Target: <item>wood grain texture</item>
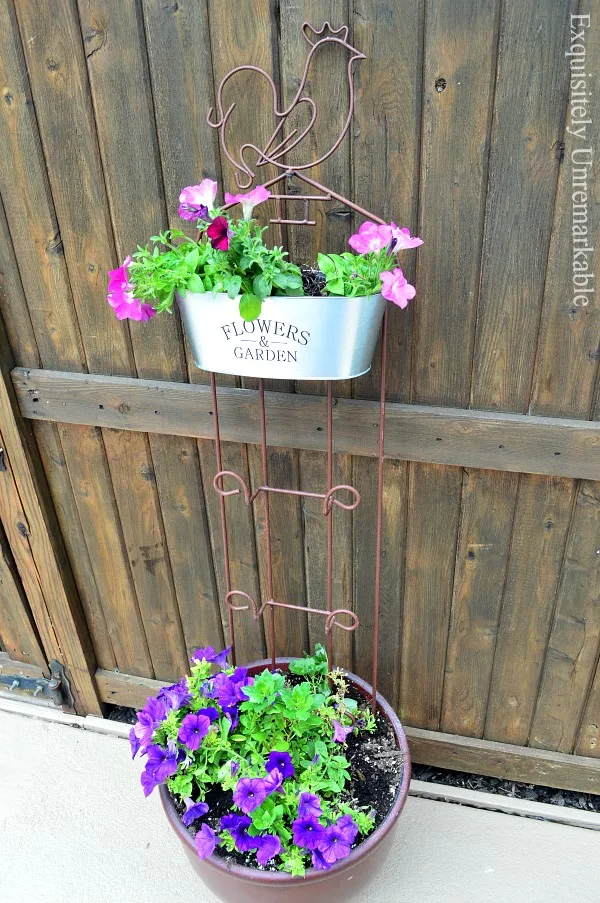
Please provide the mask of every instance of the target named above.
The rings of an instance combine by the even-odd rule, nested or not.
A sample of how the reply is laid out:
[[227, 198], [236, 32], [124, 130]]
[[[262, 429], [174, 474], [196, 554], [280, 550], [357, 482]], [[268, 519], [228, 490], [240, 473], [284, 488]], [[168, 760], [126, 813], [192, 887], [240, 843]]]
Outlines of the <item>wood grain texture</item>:
[[20, 416], [9, 372], [11, 357], [3, 327], [0, 331], [0, 445], [4, 450], [5, 470], [0, 473], [0, 509], [2, 522], [45, 653], [63, 664], [70, 674], [77, 711], [101, 714], [101, 705], [93, 679], [96, 664], [92, 645], [66, 552], [30, 426]]
[[586, 694], [597, 662], [600, 634], [600, 607], [598, 603], [600, 586], [600, 484], [584, 481], [577, 496], [558, 593], [555, 618], [547, 649], [544, 670], [528, 745], [564, 752], [572, 752]]
[[[600, 424], [593, 422], [437, 407], [389, 403], [386, 408], [386, 458], [520, 472], [544, 473], [557, 476], [596, 477], [600, 461]], [[210, 391], [204, 386], [15, 367], [12, 376], [24, 418], [52, 422], [88, 424], [120, 430], [135, 430], [205, 438], [213, 438]], [[324, 452], [326, 432], [318, 426], [324, 422], [326, 400], [321, 397], [266, 392], [269, 440], [278, 446]], [[339, 398], [334, 409], [334, 452], [372, 457], [376, 455], [379, 403]], [[257, 396], [253, 390], [226, 388], [218, 390], [223, 440], [256, 444], [260, 442]]]
[[[141, 11], [137, 5], [81, 0], [78, 7], [85, 41], [88, 35], [87, 63], [92, 89], [92, 96], [117, 248], [120, 258], [166, 226], [162, 201], [162, 182], [153, 115]], [[140, 577], [136, 580], [140, 597], [147, 598], [152, 590], [164, 598], [163, 607], [175, 589], [177, 606], [168, 616], [181, 618], [187, 655], [203, 644], [221, 645], [222, 637], [203, 494], [195, 442], [153, 435], [149, 437], [151, 465], [146, 471], [149, 486], [155, 485], [160, 506], [156, 513], [156, 526], [152, 523], [153, 511], [148, 512], [148, 538], [139, 550], [157, 587], [140, 586]], [[146, 329], [146, 324], [132, 323], [130, 327], [135, 367], [138, 375], [182, 381], [187, 375], [179, 318], [166, 316]], [[122, 120], [137, 123], [129, 132], [125, 147], [114, 127], [115, 110]], [[103, 23], [100, 46], [96, 47], [98, 21]], [[190, 532], [191, 522], [197, 526]]]
[[511, 554], [505, 583], [485, 729], [486, 738], [525, 745], [527, 743], [553, 615], [555, 596], [562, 565], [568, 526], [573, 500], [573, 487], [570, 481], [550, 477], [536, 476], [520, 482], [515, 512]]
[[[419, 255], [417, 269], [419, 292], [423, 276], [425, 304], [415, 303], [411, 400], [426, 404], [468, 406], [474, 336], [486, 171], [486, 160], [495, 56], [497, 3], [476, 4], [469, 1], [426, 6], [424, 49], [419, 208], [419, 231], [440, 253]], [[444, 675], [463, 479], [461, 471], [416, 463], [410, 469], [400, 709], [414, 726], [438, 729], [441, 717]], [[471, 140], [465, 149], [463, 122], [470, 121]], [[440, 208], [439, 199], [451, 193], [452, 201]]]
[[171, 228], [187, 229], [192, 236], [194, 230], [177, 216], [179, 194], [184, 186], [200, 183], [204, 177], [221, 182], [221, 175], [217, 133], [205, 124], [206, 113], [213, 102], [213, 82], [211, 66], [211, 46], [208, 21], [207, 4], [188, 0], [172, 4], [158, 4], [151, 0], [142, 0], [148, 58], [152, 87], [153, 106], [159, 145], [166, 207]]
[[472, 772], [505, 779], [568, 789], [584, 792], [598, 793], [600, 789], [600, 763], [593, 758], [582, 755], [574, 756], [515, 745], [407, 727], [406, 732], [413, 762], [466, 772]]
[[518, 477], [514, 474], [483, 470], [464, 470], [463, 478], [461, 522], [456, 557], [452, 609], [444, 681], [441, 728], [444, 732], [480, 738], [483, 734], [506, 569], [510, 551], [511, 526], [514, 514], [515, 495]]
[[[17, 26], [9, 3], [0, 9], [0, 32], [3, 37], [0, 49], [0, 80], [3, 86], [4, 103], [0, 107], [0, 153], [11, 165], [0, 167], [0, 186], [8, 222], [0, 214], [0, 266], [1, 276], [0, 301], [13, 355], [18, 363], [80, 369], [84, 367], [79, 336], [69, 291], [62, 245], [48, 186], [28, 78]], [[94, 533], [84, 536], [56, 428], [52, 425], [34, 429], [79, 591], [92, 632], [98, 662], [109, 668], [115, 664], [98, 589], [86, 542], [94, 543]], [[77, 474], [78, 456], [71, 460], [73, 474]], [[30, 306], [25, 302], [24, 292], [31, 301]]]
[[[320, 46], [311, 60], [303, 95], [311, 98], [317, 106], [317, 118], [310, 134], [285, 159], [286, 163], [303, 165], [324, 155], [335, 143], [342, 131], [349, 109], [350, 93], [347, 69], [350, 53], [339, 44]], [[302, 34], [302, 24], [306, 22], [318, 30], [328, 21], [334, 30], [349, 25], [348, 0], [300, 0], [300, 2], [280, 4], [280, 61], [282, 100], [287, 109], [297, 95], [310, 46]], [[351, 233], [351, 211], [337, 201], [323, 203], [313, 203], [308, 212], [317, 224], [313, 227], [300, 226], [287, 228], [290, 257], [297, 264], [316, 265], [318, 251], [340, 253], [346, 249], [346, 243]], [[350, 140], [348, 133], [335, 154], [318, 166], [310, 169], [306, 174], [345, 197], [351, 197]], [[285, 136], [296, 128], [305, 128], [309, 120], [308, 105], [300, 104], [291, 112], [284, 128]], [[298, 180], [292, 180], [287, 193], [318, 194], [315, 190]], [[288, 216], [303, 218], [303, 202], [286, 202]]]
[[[384, 219], [410, 228], [412, 235], [417, 233], [417, 218], [422, 91], [421, 81], [425, 1], [421, 0], [400, 7], [392, 0], [355, 0], [353, 7], [353, 42], [366, 56], [355, 69], [356, 108], [351, 134], [352, 198], [356, 203]], [[387, 396], [389, 400], [407, 402], [410, 398], [410, 381], [413, 305], [403, 311], [391, 305], [388, 313]], [[378, 346], [371, 371], [354, 381], [353, 397], [374, 399], [380, 383], [380, 350]], [[402, 268], [409, 282], [414, 283], [416, 256], [414, 250], [403, 254]], [[354, 227], [360, 226], [360, 218], [354, 216]]]
[[[589, 149], [597, 148], [600, 141], [600, 121], [591, 113], [583, 135], [574, 135], [571, 120], [571, 105], [577, 106], [583, 89], [580, 70], [574, 67], [559, 151], [560, 165], [549, 252], [544, 284], [544, 299], [537, 343], [536, 364], [530, 408], [536, 414], [585, 418], [591, 414], [600, 358], [600, 305], [592, 301], [586, 305], [573, 303], [576, 291], [573, 285], [574, 267], [583, 265], [582, 258], [588, 261], [590, 272], [596, 273], [600, 267], [600, 246], [596, 240], [600, 227], [600, 166]], [[585, 28], [585, 88], [588, 101], [600, 92], [600, 35], [596, 27]], [[586, 223], [574, 222], [573, 207], [573, 192], [583, 190], [585, 197], [577, 195], [577, 201], [586, 200]], [[600, 12], [599, 0], [591, 0], [580, 10], [591, 17], [590, 22], [597, 22]], [[574, 249], [593, 248], [592, 252], [574, 254]]]
[[[533, 366], [531, 349], [535, 344], [541, 308], [559, 163], [556, 148], [561, 139], [568, 71], [563, 52], [568, 45], [572, 0], [544, 0], [536, 4], [523, 4], [515, 0], [503, 2], [491, 142], [477, 330], [473, 367], [472, 407], [525, 412], [528, 408]], [[519, 215], [514, 216], [514, 202], [518, 197]]]
[[47, 670], [47, 661], [40, 641], [8, 540], [3, 528], [0, 528], [0, 597], [2, 601], [0, 612], [0, 645], [12, 660], [36, 666], [45, 671]]
[[437, 730], [440, 723], [447, 637], [449, 623], [460, 500], [461, 470], [437, 465], [416, 464], [411, 468], [408, 487], [408, 524], [406, 542], [406, 563], [401, 664], [401, 693], [399, 711], [407, 724]]
[[[581, 148], [597, 146], [599, 124], [593, 120], [585, 126], [585, 141], [569, 132], [570, 113], [563, 134], [563, 150], [546, 281], [531, 407], [533, 412], [558, 416], [599, 417], [592, 409], [597, 375], [600, 328], [597, 304], [573, 305], [572, 269], [581, 259], [573, 254], [572, 247], [593, 247], [600, 220], [597, 165], [581, 169], [581, 163], [591, 157]], [[592, 700], [594, 675], [598, 659], [600, 632], [598, 605], [598, 586], [600, 535], [599, 508], [600, 484], [583, 480], [578, 488], [545, 663], [529, 741], [530, 745], [570, 752], [577, 741], [583, 710]], [[600, 40], [596, 29], [586, 29], [586, 88], [593, 93], [599, 89]], [[571, 236], [574, 189], [586, 190], [587, 222], [576, 227], [586, 235]], [[574, 71], [569, 102], [575, 104], [581, 91], [579, 75]], [[594, 271], [598, 258], [598, 250], [585, 254]], [[600, 12], [600, 6], [597, 2], [584, 10], [595, 18]]]
[[[469, 400], [472, 358], [478, 297], [483, 221], [487, 181], [487, 160], [496, 58], [498, 0], [446, 0], [427, 6], [423, 90], [421, 176], [419, 200], [419, 234], [424, 240], [423, 250], [419, 251], [416, 276], [418, 292], [414, 305], [414, 335], [412, 377], [414, 403], [466, 406]], [[468, 126], [468, 141], [465, 135], [466, 122]]]
[[[131, 374], [133, 370], [129, 336], [123, 322], [117, 321], [105, 298], [106, 275], [116, 262], [109, 208], [107, 203], [83, 49], [76, 12], [67, 1], [56, 4], [19, 4], [18, 15], [48, 168], [49, 179], [59, 219], [69, 277], [88, 366], [93, 370]], [[125, 434], [108, 432], [103, 436], [129, 561], [155, 674], [174, 679], [186, 664], [184, 640], [171, 577], [164, 553], [164, 539], [155, 484], [147, 479], [152, 470], [147, 440], [140, 435], [133, 440]], [[79, 177], [76, 182], [71, 176], [76, 170]]]

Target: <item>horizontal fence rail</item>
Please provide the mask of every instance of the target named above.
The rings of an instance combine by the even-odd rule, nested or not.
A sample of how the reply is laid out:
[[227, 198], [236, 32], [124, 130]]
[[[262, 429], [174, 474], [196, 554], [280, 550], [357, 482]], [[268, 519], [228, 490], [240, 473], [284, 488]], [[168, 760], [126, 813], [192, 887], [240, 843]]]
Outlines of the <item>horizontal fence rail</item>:
[[[393, 459], [576, 478], [600, 479], [600, 422], [451, 408], [388, 403], [386, 410], [385, 457]], [[212, 438], [214, 427], [209, 386], [23, 368], [15, 368], [11, 373], [22, 414], [29, 419], [200, 438]], [[326, 445], [326, 399], [321, 396], [268, 392], [265, 397], [269, 419], [269, 445], [285, 448], [324, 452]], [[377, 456], [379, 402], [337, 398], [334, 410], [334, 452], [342, 454]], [[223, 387], [219, 391], [221, 431], [224, 440], [260, 444], [258, 391]]]

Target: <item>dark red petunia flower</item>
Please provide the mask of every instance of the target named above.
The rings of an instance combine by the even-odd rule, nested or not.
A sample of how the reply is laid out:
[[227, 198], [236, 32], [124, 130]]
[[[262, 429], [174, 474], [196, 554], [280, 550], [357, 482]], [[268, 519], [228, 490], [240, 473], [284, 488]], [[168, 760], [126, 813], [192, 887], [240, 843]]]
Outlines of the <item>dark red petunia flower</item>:
[[222, 216], [217, 216], [206, 230], [211, 243], [212, 247], [219, 250], [227, 251], [229, 247], [229, 241], [232, 234], [228, 222], [226, 218]]

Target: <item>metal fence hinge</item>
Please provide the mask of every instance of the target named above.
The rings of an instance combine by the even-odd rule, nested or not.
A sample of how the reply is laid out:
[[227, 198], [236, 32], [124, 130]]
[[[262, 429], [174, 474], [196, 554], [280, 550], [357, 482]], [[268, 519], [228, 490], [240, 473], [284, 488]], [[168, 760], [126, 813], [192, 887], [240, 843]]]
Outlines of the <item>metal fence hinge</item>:
[[33, 695], [35, 697], [46, 697], [52, 700], [56, 706], [62, 707], [63, 711], [75, 713], [74, 700], [71, 690], [69, 679], [62, 665], [54, 659], [48, 666], [50, 677], [33, 677], [24, 675], [0, 673], [0, 689], [5, 688], [12, 692], [18, 691]]

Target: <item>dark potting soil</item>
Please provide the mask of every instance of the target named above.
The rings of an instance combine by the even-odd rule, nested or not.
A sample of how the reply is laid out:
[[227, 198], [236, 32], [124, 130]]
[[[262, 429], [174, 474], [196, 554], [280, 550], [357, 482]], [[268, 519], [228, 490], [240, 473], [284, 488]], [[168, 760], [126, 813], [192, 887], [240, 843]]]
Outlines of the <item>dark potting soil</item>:
[[493, 793], [504, 796], [546, 803], [588, 811], [600, 812], [600, 795], [553, 788], [484, 776], [413, 764], [412, 773], [413, 778], [433, 783], [453, 786]]
[[300, 269], [302, 278], [303, 288], [305, 295], [314, 296], [322, 296], [326, 283], [326, 277], [320, 270], [306, 265], [301, 265]]
[[[394, 732], [388, 721], [379, 712], [376, 716], [376, 729], [374, 733], [353, 734], [348, 737], [345, 753], [350, 763], [350, 780], [340, 800], [357, 808], [364, 807], [375, 812], [375, 828], [382, 822], [392, 807], [402, 780], [403, 772], [403, 755], [396, 745]], [[213, 786], [206, 794], [205, 801], [209, 807], [209, 814], [203, 819], [189, 826], [186, 830], [193, 838], [204, 822], [217, 831], [220, 826], [220, 818], [231, 811], [233, 806], [232, 793]], [[218, 846], [214, 853], [227, 861], [261, 870], [278, 871], [277, 859], [264, 868], [257, 863], [254, 851], [243, 853], [236, 851], [231, 853]], [[350, 686], [347, 695], [364, 705], [366, 699]], [[185, 810], [185, 805], [172, 796], [173, 802], [180, 817]], [[293, 675], [286, 675], [291, 683], [297, 683]], [[358, 846], [365, 837], [360, 837], [354, 845]]]
[[[510, 797], [530, 800], [587, 811], [600, 812], [600, 795], [560, 789], [520, 782], [438, 768], [413, 763], [412, 776], [416, 779], [438, 784], [442, 784], [493, 793]], [[136, 719], [136, 713], [134, 709], [118, 706], [111, 706], [108, 719], [133, 724]]]

